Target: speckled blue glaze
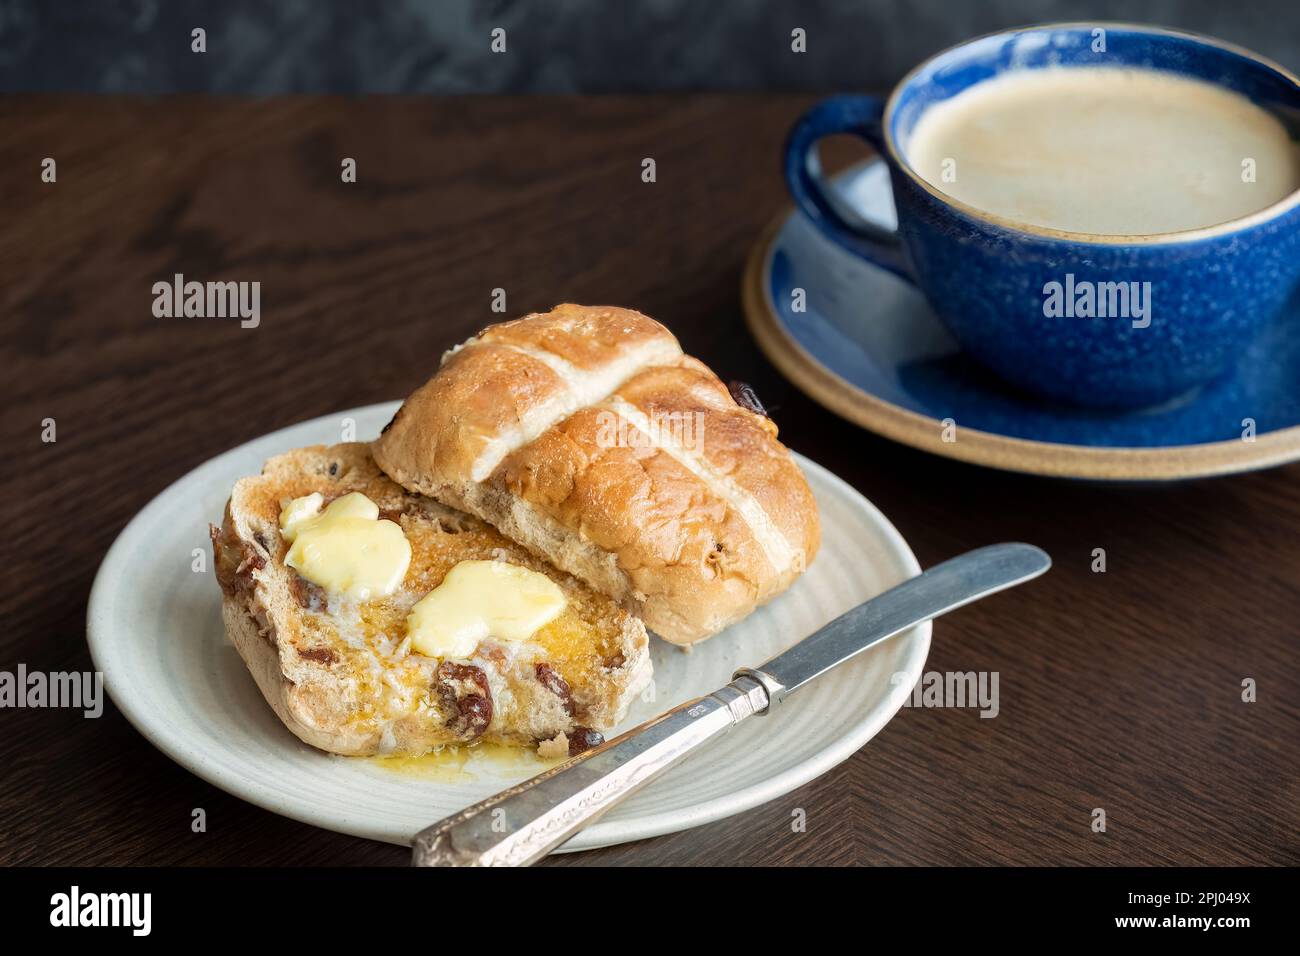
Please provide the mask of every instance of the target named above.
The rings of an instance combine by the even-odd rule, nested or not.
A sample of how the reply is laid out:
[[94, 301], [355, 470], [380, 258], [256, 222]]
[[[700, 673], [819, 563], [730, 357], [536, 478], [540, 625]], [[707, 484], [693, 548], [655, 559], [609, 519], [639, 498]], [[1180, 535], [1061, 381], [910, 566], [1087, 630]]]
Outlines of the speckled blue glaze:
[[[1262, 213], [1229, 224], [1143, 241], [1076, 238], [1004, 223], [954, 203], [922, 184], [906, 165], [906, 145], [917, 120], [928, 107], [1002, 72], [1057, 67], [1133, 66], [1173, 72], [1232, 88], [1292, 123], [1300, 116], [1300, 84], [1274, 64], [1208, 39], [1133, 26], [1105, 25], [1106, 53], [1094, 53], [1094, 25], [1062, 25], [1007, 32], [975, 40], [933, 57], [906, 78], [887, 102], [863, 95], [835, 97], [816, 105], [792, 130], [785, 153], [785, 173], [792, 195], [809, 220], [838, 245], [916, 284], [968, 353], [1011, 382], [1058, 400], [1091, 406], [1134, 407], [1167, 402], [1226, 373], [1278, 314], [1300, 278], [1300, 197], [1292, 196]], [[814, 148], [818, 138], [844, 131], [871, 141], [888, 163], [899, 220], [896, 233], [869, 223], [824, 188]], [[1064, 281], [1068, 273], [1078, 282], [1151, 282], [1151, 322], [1141, 329], [1125, 318], [1086, 318], [1044, 315], [1044, 284]]]
[[[833, 243], [804, 216], [792, 213], [776, 234], [762, 281], [772, 312], [788, 333], [814, 360], [862, 392], [938, 421], [951, 417], [963, 426], [1002, 436], [1045, 442], [1106, 448], [1155, 448], [1241, 439], [1245, 419], [1254, 421], [1257, 435], [1300, 425], [1300, 296], [1294, 298], [1248, 347], [1242, 348], [1228, 372], [1203, 387], [1158, 406], [1132, 410], [1100, 409], [1050, 401], [1016, 388], [990, 372], [964, 352], [915, 286]], [[889, 231], [895, 224], [888, 170], [877, 161], [845, 172], [830, 185], [838, 203], [864, 221]]]

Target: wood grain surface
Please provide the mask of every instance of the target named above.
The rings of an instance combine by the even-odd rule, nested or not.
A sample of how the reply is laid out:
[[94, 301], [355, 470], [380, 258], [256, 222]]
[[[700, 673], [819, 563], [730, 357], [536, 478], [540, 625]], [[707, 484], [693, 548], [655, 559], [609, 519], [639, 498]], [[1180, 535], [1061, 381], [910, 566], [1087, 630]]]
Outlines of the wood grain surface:
[[[1300, 864], [1300, 467], [1170, 486], [1113, 487], [1013, 476], [940, 459], [882, 440], [834, 417], [782, 380], [743, 328], [737, 287], [746, 253], [759, 228], [785, 200], [778, 160], [783, 134], [809, 98], [707, 96], [662, 98], [269, 99], [10, 97], [0, 101], [3, 319], [3, 587], [0, 669], [88, 670], [84, 628], [87, 592], [106, 549], [133, 514], [176, 478], [216, 454], [277, 427], [352, 406], [401, 397], [426, 378], [443, 350], [493, 320], [491, 290], [505, 288], [511, 317], [565, 300], [633, 306], [665, 322], [722, 376], [752, 382], [790, 444], [853, 483], [897, 525], [925, 566], [982, 543], [1020, 539], [1046, 547], [1057, 563], [1047, 577], [938, 622], [928, 670], [999, 672], [1000, 714], [982, 720], [975, 709], [906, 709], [850, 761], [788, 796], [720, 823], [632, 845], [554, 858], [554, 864]], [[152, 748], [110, 704], [98, 721], [71, 711], [0, 709], [0, 862], [86, 864], [404, 864], [403, 849], [320, 831], [245, 804], [202, 782]], [[234, 320], [154, 318], [151, 285], [178, 272], [192, 278], [262, 282], [261, 326], [242, 330]], [[357, 159], [358, 183], [340, 182], [342, 158]], [[57, 184], [40, 182], [42, 158], [57, 159]], [[206, 809], [208, 832], [190, 832], [191, 809]], [[44, 418], [57, 420], [57, 443], [40, 441]], [[657, 182], [641, 181], [644, 157], [656, 159]], [[1243, 679], [1257, 681], [1258, 701], [1241, 701]], [[1106, 549], [1107, 571], [1091, 571], [1093, 549]], [[1106, 833], [1091, 830], [1094, 807], [1106, 810]]]

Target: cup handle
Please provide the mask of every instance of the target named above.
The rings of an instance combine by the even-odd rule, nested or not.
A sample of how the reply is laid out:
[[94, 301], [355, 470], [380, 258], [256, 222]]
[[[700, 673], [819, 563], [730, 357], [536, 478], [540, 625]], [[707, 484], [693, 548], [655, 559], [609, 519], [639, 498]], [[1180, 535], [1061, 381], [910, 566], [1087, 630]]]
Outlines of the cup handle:
[[881, 97], [861, 95], [840, 95], [821, 101], [805, 113], [792, 128], [786, 142], [784, 156], [784, 171], [788, 189], [802, 212], [828, 237], [847, 249], [911, 282], [915, 280], [897, 231], [883, 228], [856, 214], [841, 201], [835, 201], [822, 174], [815, 144], [825, 136], [844, 133], [854, 134], [867, 142], [881, 157], [885, 155], [881, 125], [885, 102]]

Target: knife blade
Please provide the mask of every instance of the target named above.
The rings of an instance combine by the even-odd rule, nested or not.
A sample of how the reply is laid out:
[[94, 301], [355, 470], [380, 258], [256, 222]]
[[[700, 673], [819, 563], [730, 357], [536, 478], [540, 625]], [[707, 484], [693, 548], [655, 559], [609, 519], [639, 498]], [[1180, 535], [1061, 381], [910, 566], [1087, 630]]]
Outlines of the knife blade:
[[848, 611], [798, 643], [757, 668], [742, 668], [737, 674], [747, 674], [761, 681], [775, 702], [842, 663], [919, 622], [941, 616], [964, 605], [1035, 578], [1050, 568], [1050, 556], [1033, 545], [1010, 543], [980, 548], [935, 566], [920, 575]]

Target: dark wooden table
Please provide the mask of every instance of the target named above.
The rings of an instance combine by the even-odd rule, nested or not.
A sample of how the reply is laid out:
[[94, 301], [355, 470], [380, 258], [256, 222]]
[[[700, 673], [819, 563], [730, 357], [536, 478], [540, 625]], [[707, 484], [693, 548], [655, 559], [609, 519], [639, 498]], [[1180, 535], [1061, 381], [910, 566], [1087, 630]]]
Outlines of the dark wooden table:
[[[777, 166], [782, 135], [807, 98], [709, 98], [153, 100], [23, 97], [0, 100], [3, 324], [4, 552], [0, 669], [87, 670], [84, 624], [88, 590], [104, 552], [134, 512], [184, 472], [234, 445], [290, 422], [403, 395], [428, 376], [443, 349], [493, 320], [491, 290], [505, 288], [511, 316], [565, 301], [630, 305], [662, 320], [724, 377], [752, 381], [790, 444], [852, 482], [900, 528], [924, 566], [983, 543], [1019, 538], [1045, 546], [1057, 563], [1048, 577], [939, 622], [928, 670], [999, 672], [1000, 716], [982, 720], [975, 709], [906, 709], [852, 759], [795, 793], [723, 822], [642, 843], [556, 859], [557, 864], [1235, 864], [1300, 862], [1300, 467], [1165, 487], [1110, 487], [1018, 477], [949, 462], [879, 439], [830, 415], [779, 378], [744, 330], [737, 293], [743, 259], [761, 224], [786, 201]], [[171, 763], [110, 707], [98, 721], [62, 710], [0, 710], [0, 862], [100, 864], [404, 864], [405, 850], [317, 830], [242, 803]], [[227, 320], [154, 318], [151, 285], [178, 272], [194, 278], [261, 281], [263, 321], [254, 331]], [[357, 159], [358, 183], [340, 182], [342, 158]], [[39, 180], [45, 156], [57, 159], [57, 184]], [[190, 832], [194, 807], [207, 810], [208, 833]], [[44, 418], [57, 420], [57, 443], [40, 441]], [[1242, 679], [1257, 681], [1258, 702], [1241, 701]], [[1106, 549], [1107, 572], [1091, 571], [1093, 548]], [[645, 157], [656, 159], [657, 182], [641, 181]], [[1106, 833], [1092, 832], [1093, 808], [1106, 810]], [[794, 809], [806, 811], [807, 832], [792, 832]]]

